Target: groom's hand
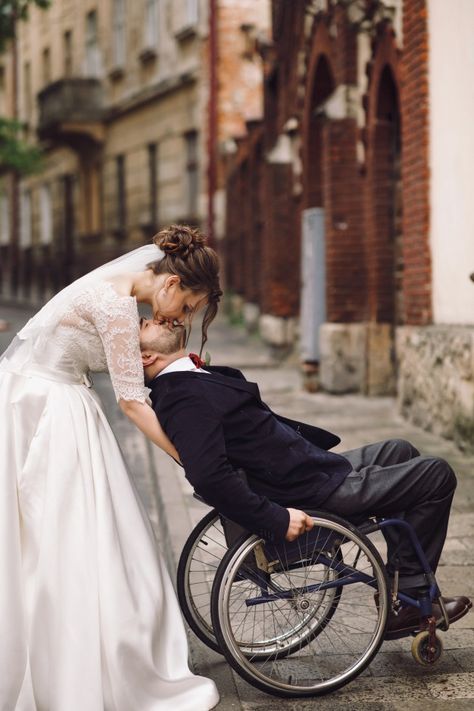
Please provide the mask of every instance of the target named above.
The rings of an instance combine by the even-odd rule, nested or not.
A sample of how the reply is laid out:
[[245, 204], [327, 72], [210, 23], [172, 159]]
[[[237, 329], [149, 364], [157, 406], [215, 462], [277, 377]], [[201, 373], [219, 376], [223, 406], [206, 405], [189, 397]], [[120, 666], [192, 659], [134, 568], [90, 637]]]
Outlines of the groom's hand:
[[314, 525], [313, 519], [304, 512], [293, 508], [288, 508], [287, 511], [289, 512], [290, 518], [288, 529], [285, 538], [288, 541], [292, 541], [302, 534], [312, 529]]

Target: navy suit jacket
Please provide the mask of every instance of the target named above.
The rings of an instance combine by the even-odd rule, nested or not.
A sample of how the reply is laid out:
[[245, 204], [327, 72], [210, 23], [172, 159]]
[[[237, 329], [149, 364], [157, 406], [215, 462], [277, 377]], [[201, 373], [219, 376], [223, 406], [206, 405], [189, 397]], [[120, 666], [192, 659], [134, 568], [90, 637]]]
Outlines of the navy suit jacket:
[[[319, 508], [353, 468], [345, 458], [328, 450], [341, 440], [330, 432], [276, 415], [262, 400], [257, 385], [246, 380], [240, 371], [230, 368], [208, 366], [209, 374], [187, 371], [171, 372], [155, 378], [149, 385], [153, 407], [163, 428], [177, 449], [184, 467], [186, 477], [199, 495], [222, 514], [249, 530], [275, 542], [283, 540], [289, 524], [289, 514], [285, 507]], [[247, 480], [236, 472], [242, 467], [247, 475]]]

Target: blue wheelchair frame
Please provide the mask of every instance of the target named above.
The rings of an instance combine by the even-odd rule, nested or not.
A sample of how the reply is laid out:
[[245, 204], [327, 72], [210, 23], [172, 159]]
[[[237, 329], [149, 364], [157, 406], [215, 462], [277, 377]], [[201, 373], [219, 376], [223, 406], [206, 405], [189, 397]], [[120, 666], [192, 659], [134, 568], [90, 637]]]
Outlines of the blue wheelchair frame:
[[[246, 577], [253, 578], [260, 588], [262, 595], [247, 599], [245, 605], [249, 607], [279, 600], [292, 598], [295, 592], [303, 594], [333, 589], [360, 582], [375, 587], [372, 577], [343, 562], [339, 562], [332, 558], [327, 557], [324, 553], [318, 552], [317, 561], [323, 565], [343, 575], [332, 580], [296, 588], [291, 591], [281, 590], [271, 581], [270, 576], [262, 576], [261, 570], [256, 574], [246, 570]], [[356, 528], [366, 535], [390, 527], [396, 527], [402, 530], [404, 534], [408, 536], [419, 561], [429, 589], [426, 594], [416, 598], [402, 592], [396, 591], [396, 600], [407, 605], [418, 608], [420, 612], [420, 618], [432, 618], [432, 604], [435, 599], [439, 602], [444, 618], [441, 629], [447, 630], [449, 626], [449, 620], [441, 598], [441, 593], [424, 551], [412, 526], [404, 520], [395, 518], [389, 518], [371, 521]], [[286, 558], [291, 559], [298, 545], [298, 538], [294, 542], [281, 545], [265, 544], [266, 555], [271, 558], [274, 551], [284, 549]], [[299, 567], [296, 563], [290, 564], [289, 569]], [[301, 550], [298, 557], [301, 561]], [[324, 546], [328, 547], [327, 539]]]
[[[366, 668], [384, 640], [413, 636], [411, 650], [416, 662], [425, 665], [434, 664], [442, 655], [443, 643], [436, 631], [449, 629], [449, 620], [434, 573], [413, 527], [402, 518], [371, 518], [345, 520], [328, 511], [306, 511], [314, 520], [313, 528], [290, 542], [273, 543], [247, 531], [214, 510], [205, 517], [190, 535], [181, 556], [178, 572], [178, 591], [185, 616], [193, 630], [206, 645], [225, 656], [230, 665], [247, 681], [263, 691], [282, 696], [318, 696], [339, 688]], [[299, 684], [290, 665], [287, 672], [283, 662], [313, 644], [317, 656], [327, 643], [337, 651], [341, 625], [351, 631], [352, 625], [345, 622], [346, 611], [352, 600], [359, 600], [368, 612], [369, 627], [355, 628], [356, 647], [351, 651], [352, 660], [346, 669], [343, 654], [339, 668], [338, 654], [333, 655], [335, 672], [326, 678], [324, 668], [319, 677], [311, 674]], [[419, 576], [426, 592], [418, 598], [398, 590], [397, 549], [400, 542], [410, 547], [419, 564]], [[380, 531], [389, 543], [389, 528], [397, 529], [397, 540], [388, 563], [384, 563], [370, 536]], [[397, 613], [401, 606], [417, 610], [405, 625], [387, 627], [388, 615]], [[206, 530], [212, 530], [216, 520], [220, 526], [217, 540], [210, 534], [209, 541], [218, 545], [217, 553], [211, 548], [208, 559], [197, 551], [207, 549]], [[234, 581], [237, 601], [236, 637], [231, 624], [232, 593]], [[189, 561], [198, 561], [196, 582], [190, 582], [192, 571]], [[240, 636], [248, 613], [250, 636]], [[256, 619], [264, 637], [254, 636]], [[286, 610], [296, 617], [294, 631], [288, 616]], [[203, 594], [210, 597], [209, 609], [203, 601]], [[369, 635], [368, 643], [363, 640], [366, 631]], [[269, 664], [270, 674], [262, 671]], [[387, 566], [393, 581], [388, 580]], [[213, 590], [207, 591], [210, 579]], [[433, 606], [437, 602], [435, 616]]]

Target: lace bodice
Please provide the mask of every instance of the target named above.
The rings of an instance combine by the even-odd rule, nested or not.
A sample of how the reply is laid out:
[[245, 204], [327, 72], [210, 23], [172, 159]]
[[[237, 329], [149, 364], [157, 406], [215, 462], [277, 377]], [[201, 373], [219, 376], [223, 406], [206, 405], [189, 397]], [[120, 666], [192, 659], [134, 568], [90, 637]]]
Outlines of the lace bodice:
[[62, 372], [67, 372], [79, 378], [90, 371], [95, 372], [109, 372], [114, 390], [117, 399], [145, 401], [147, 392], [145, 388], [139, 341], [139, 319], [136, 300], [130, 296], [120, 296], [110, 282], [104, 281], [75, 297], [56, 328], [41, 359], [50, 370], [53, 365]]

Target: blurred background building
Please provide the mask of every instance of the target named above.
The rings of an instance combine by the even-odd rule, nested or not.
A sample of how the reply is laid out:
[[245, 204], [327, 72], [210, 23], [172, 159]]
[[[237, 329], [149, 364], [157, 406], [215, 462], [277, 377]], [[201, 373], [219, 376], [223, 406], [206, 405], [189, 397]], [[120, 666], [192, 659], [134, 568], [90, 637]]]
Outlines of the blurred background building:
[[204, 227], [225, 263], [226, 289], [234, 316], [259, 333], [274, 351], [299, 355], [308, 386], [334, 393], [358, 392], [370, 395], [398, 395], [401, 411], [416, 423], [474, 449], [474, 286], [467, 277], [474, 271], [474, 107], [473, 0], [63, 0], [53, 0], [46, 11], [32, 6], [28, 21], [17, 22], [16, 38], [0, 58], [0, 115], [21, 120], [25, 139], [45, 151], [41, 172], [21, 179], [0, 169], [0, 296], [40, 301], [86, 270], [149, 239], [162, 225], [181, 221]]
[[371, 395], [398, 394], [402, 412], [418, 424], [455, 439], [463, 446], [474, 446], [474, 289], [468, 275], [474, 270], [474, 92], [465, 80], [474, 73], [473, 43], [474, 7], [472, 0], [302, 0], [298, 2], [272, 1], [272, 44], [261, 48], [264, 61], [264, 111], [260, 122], [254, 122], [247, 138], [240, 142], [229, 173], [226, 241], [228, 287], [234, 291], [234, 308], [276, 348], [298, 347], [307, 374], [317, 374], [321, 388], [333, 393], [360, 392]]
[[23, 179], [4, 173], [0, 175], [1, 294], [35, 301], [46, 298], [81, 273], [150, 239], [161, 226], [178, 221], [203, 227], [214, 242], [222, 237], [224, 222], [224, 173], [228, 138], [245, 134], [246, 121], [262, 114], [262, 60], [255, 50], [255, 37], [269, 32], [269, 3], [262, 0], [51, 0], [48, 10], [31, 5], [28, 20], [16, 22], [16, 38], [0, 58], [0, 115], [21, 120], [26, 142], [40, 145], [44, 152], [41, 172]]

